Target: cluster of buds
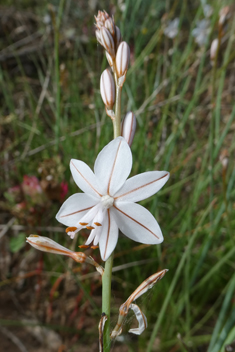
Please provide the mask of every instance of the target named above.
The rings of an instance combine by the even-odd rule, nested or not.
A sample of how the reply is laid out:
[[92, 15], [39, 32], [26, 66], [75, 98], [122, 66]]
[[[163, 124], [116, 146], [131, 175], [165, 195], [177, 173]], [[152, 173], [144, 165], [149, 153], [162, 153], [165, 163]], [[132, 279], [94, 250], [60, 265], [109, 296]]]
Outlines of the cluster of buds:
[[116, 95], [116, 89], [117, 87], [121, 88], [125, 81], [130, 59], [130, 48], [126, 42], [122, 41], [120, 29], [115, 25], [114, 18], [109, 16], [106, 12], [99, 11], [97, 17], [95, 17], [96, 23], [96, 37], [99, 43], [103, 46], [106, 51], [106, 57], [111, 69], [111, 72], [108, 68], [102, 73], [100, 81], [100, 89], [102, 98], [105, 105], [107, 114], [113, 119], [116, 117], [113, 111], [113, 107], [115, 103]]

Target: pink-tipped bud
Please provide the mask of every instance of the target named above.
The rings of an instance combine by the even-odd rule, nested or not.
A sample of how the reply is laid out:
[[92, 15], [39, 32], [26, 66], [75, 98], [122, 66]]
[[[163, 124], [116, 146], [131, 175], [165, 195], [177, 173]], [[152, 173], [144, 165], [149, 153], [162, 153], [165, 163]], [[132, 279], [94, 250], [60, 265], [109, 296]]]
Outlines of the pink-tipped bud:
[[121, 33], [119, 27], [116, 26], [116, 33], [115, 37], [116, 49], [117, 50], [122, 40]]
[[219, 43], [219, 42], [218, 38], [217, 38], [213, 40], [210, 48], [210, 58], [212, 61], [215, 60], [217, 54]]
[[123, 41], [119, 46], [117, 51], [116, 58], [116, 65], [118, 77], [121, 77], [126, 74], [129, 65], [130, 57], [130, 49], [127, 43]]
[[105, 28], [106, 27], [113, 37], [114, 39], [116, 31], [116, 27], [114, 21], [110, 16], [107, 20], [106, 18], [105, 24]]
[[102, 74], [100, 80], [100, 90], [102, 99], [105, 105], [108, 109], [108, 110], [112, 110], [113, 106], [115, 102], [115, 94], [116, 96], [115, 89], [115, 85], [113, 77], [109, 69], [106, 69]]
[[130, 146], [131, 146], [134, 138], [136, 127], [136, 118], [133, 112], [128, 112], [124, 118], [122, 124], [122, 132], [121, 134], [125, 139], [129, 145]]
[[113, 59], [115, 56], [115, 50], [114, 41], [112, 36], [108, 30], [107, 28], [103, 27], [100, 30], [100, 35], [102, 43], [102, 45], [105, 49], [110, 55]]

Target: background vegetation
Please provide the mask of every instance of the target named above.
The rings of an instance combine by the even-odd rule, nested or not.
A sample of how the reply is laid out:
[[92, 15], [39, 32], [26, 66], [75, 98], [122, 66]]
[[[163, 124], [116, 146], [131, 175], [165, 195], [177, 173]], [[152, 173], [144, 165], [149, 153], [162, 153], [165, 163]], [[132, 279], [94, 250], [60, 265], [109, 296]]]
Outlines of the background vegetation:
[[[157, 195], [141, 203], [158, 219], [165, 239], [162, 245], [156, 246], [139, 245], [121, 236], [115, 252], [113, 288], [113, 326], [115, 325], [119, 306], [144, 279], [158, 270], [169, 268], [169, 273], [138, 303], [148, 319], [148, 328], [138, 339], [127, 333], [130, 324], [135, 325], [135, 320], [127, 320], [122, 337], [114, 345], [114, 351], [224, 351], [228, 343], [235, 352], [235, 303], [234, 298], [235, 216], [235, 171], [234, 167], [235, 91], [235, 21], [233, 6], [221, 33], [218, 26], [219, 10], [233, 2], [215, 0], [210, 2], [214, 13], [209, 17], [208, 35], [203, 46], [197, 44], [192, 32], [199, 21], [205, 18], [203, 1], [181, 1], [130, 0], [124, 1], [66, 0], [42, 1], [24, 0], [18, 1], [4, 0], [0, 7], [0, 150], [1, 159], [0, 238], [1, 302], [0, 325], [1, 345], [9, 351], [97, 351], [97, 327], [101, 312], [101, 281], [92, 268], [76, 265], [66, 258], [40, 253], [25, 244], [25, 237], [31, 233], [37, 233], [51, 238], [66, 246], [75, 248], [83, 243], [88, 234], [83, 233], [72, 243], [55, 219], [55, 215], [64, 198], [77, 191], [69, 171], [69, 159], [74, 158], [81, 159], [92, 167], [97, 154], [112, 137], [112, 123], [106, 115], [99, 91], [99, 81], [102, 71], [108, 66], [102, 48], [97, 45], [94, 33], [93, 17], [100, 8], [114, 14], [124, 39], [131, 46], [131, 65], [123, 92], [123, 115], [130, 110], [135, 112], [138, 122], [138, 127], [132, 147], [134, 163], [132, 174], [153, 170], [170, 170], [171, 178]], [[171, 39], [163, 31], [176, 16], [179, 20], [178, 35]], [[209, 50], [212, 41], [220, 35], [222, 39], [217, 58], [211, 63]], [[100, 263], [99, 250], [88, 252]]]

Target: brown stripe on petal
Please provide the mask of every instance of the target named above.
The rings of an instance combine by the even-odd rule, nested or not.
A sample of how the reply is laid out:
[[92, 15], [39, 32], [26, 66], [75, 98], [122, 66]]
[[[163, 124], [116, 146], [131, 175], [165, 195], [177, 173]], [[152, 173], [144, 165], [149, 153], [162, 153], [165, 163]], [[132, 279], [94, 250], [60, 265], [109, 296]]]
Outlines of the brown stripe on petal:
[[107, 193], [109, 196], [110, 194], [110, 187], [111, 181], [115, 166], [117, 159], [117, 157], [121, 144], [122, 141], [120, 141], [118, 146], [116, 154], [112, 168], [108, 184]]
[[159, 239], [159, 237], [152, 231], [144, 225], [139, 222], [124, 212], [122, 211], [114, 205], [113, 206], [114, 208], [130, 219], [134, 222], [136, 223], [148, 231], [152, 234], [157, 238]]
[[119, 197], [114, 197], [114, 200], [116, 200], [134, 192], [151, 184], [153, 184], [153, 183], [158, 181], [164, 178], [169, 174], [167, 172], [165, 175], [159, 178], [148, 183], [134, 189], [123, 194], [118, 196]]
[[78, 214], [78, 213], [90, 210], [90, 209], [94, 207], [92, 206], [84, 209], [78, 210], [80, 211], [75, 211], [75, 212], [64, 215], [61, 215], [60, 218], [61, 218], [73, 215]]
[[72, 161], [71, 162], [71, 163], [76, 170], [80, 175], [92, 189], [101, 197], [103, 196], [92, 186], [90, 182], [88, 182], [88, 180], [84, 177], [83, 173], [82, 175], [81, 173], [76, 167]]

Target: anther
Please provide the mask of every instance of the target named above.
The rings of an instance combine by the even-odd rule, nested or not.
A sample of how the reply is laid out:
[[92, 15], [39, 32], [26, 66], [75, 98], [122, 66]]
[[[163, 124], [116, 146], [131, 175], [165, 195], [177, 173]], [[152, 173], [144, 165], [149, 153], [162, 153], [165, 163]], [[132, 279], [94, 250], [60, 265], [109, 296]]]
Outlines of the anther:
[[93, 230], [95, 228], [92, 226], [87, 226], [85, 227], [89, 230]]
[[89, 248], [94, 249], [96, 249], [100, 247], [98, 246], [93, 246], [93, 245]]
[[88, 225], [88, 223], [79, 222], [80, 225], [84, 226]]
[[85, 245], [81, 245], [77, 247], [80, 247], [78, 248], [86, 249], [90, 247], [91, 246]]
[[102, 224], [98, 222], [94, 222], [95, 225], [98, 226], [102, 226]]
[[77, 230], [77, 227], [70, 227], [66, 228], [65, 232], [66, 230], [66, 233], [71, 232], [73, 232]]

